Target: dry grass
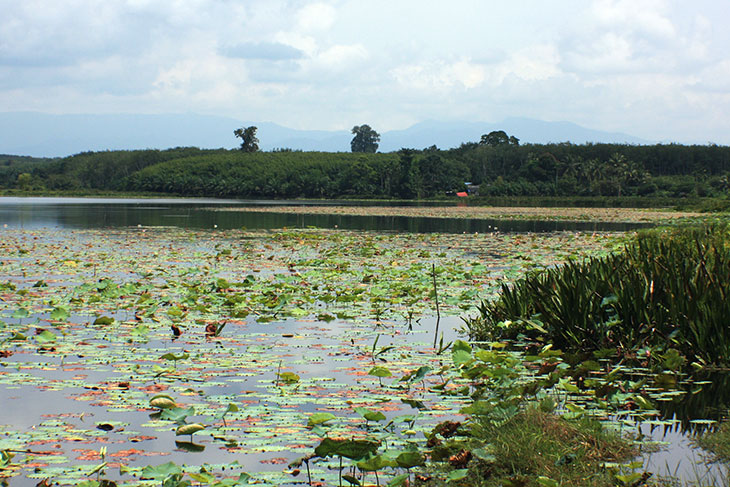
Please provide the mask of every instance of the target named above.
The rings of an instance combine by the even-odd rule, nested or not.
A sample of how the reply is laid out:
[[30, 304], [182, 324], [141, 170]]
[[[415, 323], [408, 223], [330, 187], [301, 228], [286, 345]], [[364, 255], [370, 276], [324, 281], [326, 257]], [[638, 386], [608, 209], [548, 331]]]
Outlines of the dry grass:
[[385, 216], [427, 217], [434, 218], [505, 219], [549, 220], [604, 222], [616, 222], [637, 223], [670, 221], [707, 216], [703, 213], [630, 208], [578, 208], [566, 207], [562, 208], [508, 207], [480, 207], [458, 206], [427, 207], [319, 206], [276, 206], [266, 207], [227, 208], [221, 210], [234, 211], [320, 215]]

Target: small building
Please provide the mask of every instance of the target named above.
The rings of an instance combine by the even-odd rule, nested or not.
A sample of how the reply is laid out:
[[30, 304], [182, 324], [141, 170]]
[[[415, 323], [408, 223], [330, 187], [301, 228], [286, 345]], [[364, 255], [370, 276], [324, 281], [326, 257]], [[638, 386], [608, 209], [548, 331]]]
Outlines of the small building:
[[480, 185], [477, 185], [470, 182], [465, 182], [464, 185], [466, 188], [466, 193], [470, 196], [477, 196], [479, 195], [479, 191]]

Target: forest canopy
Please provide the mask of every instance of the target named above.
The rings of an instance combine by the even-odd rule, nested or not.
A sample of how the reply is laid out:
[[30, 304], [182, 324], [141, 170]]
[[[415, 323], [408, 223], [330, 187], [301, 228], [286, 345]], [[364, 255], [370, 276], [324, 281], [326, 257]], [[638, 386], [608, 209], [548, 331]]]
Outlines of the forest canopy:
[[389, 153], [334, 153], [281, 150], [270, 152], [219, 149], [177, 148], [161, 150], [86, 152], [60, 159], [38, 159], [0, 155], [0, 188], [27, 191], [89, 191], [148, 192], [192, 196], [258, 198], [338, 198], [342, 197], [389, 198], [429, 198], [450, 195], [464, 191], [485, 196], [647, 196], [673, 197], [725, 195], [730, 188], [730, 147], [713, 145], [551, 144], [522, 144], [514, 137], [500, 131], [483, 135], [479, 142], [469, 142], [448, 150], [440, 150], [434, 146], [423, 150], [407, 149]]

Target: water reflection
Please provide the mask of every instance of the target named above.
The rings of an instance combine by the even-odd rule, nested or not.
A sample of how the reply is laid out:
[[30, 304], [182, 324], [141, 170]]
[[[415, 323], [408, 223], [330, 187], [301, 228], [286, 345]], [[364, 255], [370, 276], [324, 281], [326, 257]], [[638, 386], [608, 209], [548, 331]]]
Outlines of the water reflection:
[[652, 395], [653, 402], [658, 411], [657, 416], [647, 421], [640, 421], [635, 424], [635, 432], [640, 440], [657, 443], [660, 448], [651, 448], [643, 454], [643, 469], [659, 476], [673, 476], [690, 485], [727, 485], [730, 474], [726, 465], [709, 462], [709, 456], [695, 444], [694, 438], [716, 428], [727, 415], [730, 410], [730, 375], [726, 372], [714, 372], [710, 373], [698, 373], [691, 377], [682, 379], [675, 390], [656, 391], [656, 396]]
[[672, 430], [678, 430], [685, 434], [701, 434], [707, 430], [713, 430], [719, 422], [725, 418], [730, 410], [730, 375], [726, 372], [711, 372], [713, 373], [696, 374], [691, 381], [681, 387], [684, 394], [676, 396], [671, 396], [666, 400], [658, 401], [657, 405], [663, 420], [673, 421], [672, 425], [665, 426], [665, 432]]
[[[497, 231], [505, 232], [606, 231], [629, 231], [648, 226], [640, 223], [589, 222], [578, 222], [547, 220], [497, 220], [388, 216], [310, 215], [279, 213], [240, 212], [241, 208], [265, 205], [323, 205], [323, 201], [253, 201], [169, 199], [122, 199], [118, 200], [70, 198], [0, 198], [0, 224], [13, 228], [40, 228], [44, 227], [81, 228], [129, 227], [140, 226], [170, 226], [197, 229], [213, 228], [224, 229], [260, 229], [317, 227], [377, 231], [399, 231], [415, 233], [485, 233]], [[353, 205], [353, 202], [326, 202], [335, 205]], [[222, 206], [235, 208], [235, 212], [222, 210]]]

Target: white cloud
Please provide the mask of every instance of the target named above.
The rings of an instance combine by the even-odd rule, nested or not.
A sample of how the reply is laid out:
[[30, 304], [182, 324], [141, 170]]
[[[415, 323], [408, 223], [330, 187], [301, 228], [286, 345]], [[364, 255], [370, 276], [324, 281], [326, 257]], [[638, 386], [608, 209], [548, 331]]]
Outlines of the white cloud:
[[324, 68], [336, 70], [345, 69], [351, 65], [360, 63], [368, 58], [369, 54], [366, 48], [359, 43], [354, 45], [335, 45], [328, 48], [319, 53], [315, 59], [315, 63]]
[[483, 66], [464, 60], [449, 63], [440, 61], [400, 66], [393, 69], [390, 74], [405, 88], [426, 91], [442, 91], [454, 89], [471, 89], [480, 86], [486, 78], [486, 71]]
[[193, 73], [195, 70], [197, 63], [190, 61], [183, 61], [176, 64], [170, 68], [162, 70], [154, 81], [153, 86], [159, 90], [178, 93], [183, 93], [190, 88]]
[[328, 29], [334, 24], [336, 17], [336, 12], [333, 6], [323, 3], [315, 3], [304, 6], [297, 14], [298, 20], [298, 26], [300, 30], [305, 32], [318, 31], [323, 31]]
[[276, 41], [282, 44], [287, 45], [304, 53], [311, 57], [316, 54], [318, 47], [317, 41], [314, 37], [295, 32], [277, 32], [274, 37]]
[[717, 63], [710, 65], [698, 73], [692, 79], [692, 86], [695, 90], [700, 91], [721, 94], [730, 94], [730, 59], [726, 59]]
[[667, 2], [663, 0], [643, 0], [639, 2], [632, 0], [599, 0], [593, 3], [591, 10], [600, 27], [611, 30], [616, 29], [640, 33], [644, 36], [666, 40], [676, 36], [676, 30], [671, 20], [667, 17], [668, 7]]
[[562, 73], [558, 66], [560, 62], [560, 56], [555, 47], [551, 45], [534, 45], [520, 50], [512, 54], [510, 58], [501, 63], [493, 70], [492, 77], [495, 83], [499, 84], [506, 78], [511, 75], [515, 76], [523, 80], [532, 81], [546, 80]]
[[302, 51], [285, 44], [273, 42], [246, 42], [225, 47], [221, 51], [223, 55], [234, 58], [249, 59], [257, 59], [275, 61], [297, 59], [302, 56]]
[[617, 129], [651, 139], [662, 139], [659, 129], [682, 135], [717, 127], [717, 133], [730, 134], [729, 101], [730, 32], [725, 24], [730, 15], [730, 3], [711, 0], [680, 2], [665, 0], [563, 0], [556, 2], [525, 0], [495, 7], [491, 2], [464, 0], [449, 3], [417, 0], [359, 0], [127, 0], [0, 0], [0, 106], [15, 110], [48, 108], [58, 112], [157, 112], [199, 111], [312, 128], [348, 127], [371, 120], [381, 131], [425, 118], [458, 117], [474, 120], [521, 116], [588, 123], [591, 127]]

